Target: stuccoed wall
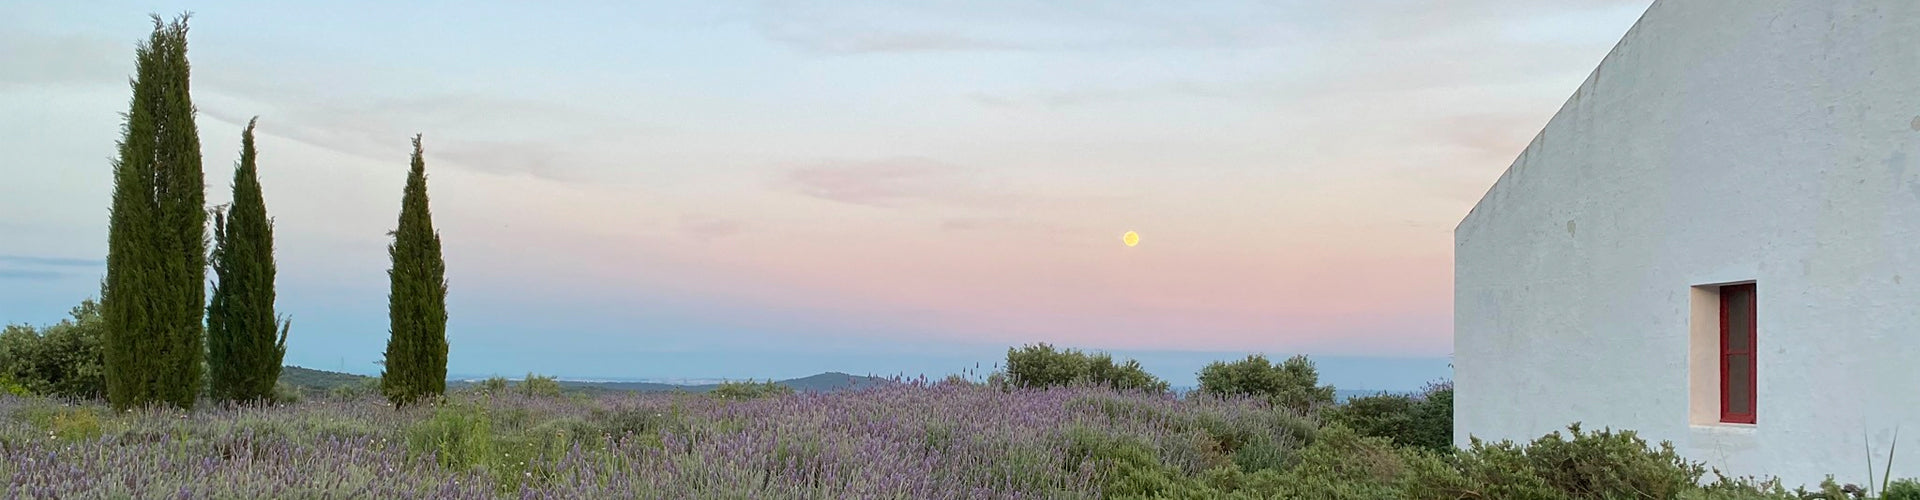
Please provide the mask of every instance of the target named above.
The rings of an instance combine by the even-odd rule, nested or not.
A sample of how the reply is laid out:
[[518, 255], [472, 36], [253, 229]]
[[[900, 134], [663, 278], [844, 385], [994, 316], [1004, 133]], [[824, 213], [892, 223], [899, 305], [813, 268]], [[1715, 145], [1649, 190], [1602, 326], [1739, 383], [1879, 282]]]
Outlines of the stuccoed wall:
[[[1845, 482], [1865, 483], [1867, 439], [1882, 467], [1894, 426], [1904, 430], [1895, 476], [1920, 476], [1920, 159], [1920, 2], [1820, 0], [1661, 0], [1651, 7], [1456, 229], [1455, 308], [1456, 439], [1532, 439], [1571, 423], [1636, 430], [1651, 440], [1672, 440], [1683, 454], [1737, 475], [1778, 475], [1790, 484], [1816, 483], [1828, 473]], [[1690, 423], [1690, 312], [1694, 286], [1748, 280], [1758, 282], [1758, 424], [1750, 427]]]

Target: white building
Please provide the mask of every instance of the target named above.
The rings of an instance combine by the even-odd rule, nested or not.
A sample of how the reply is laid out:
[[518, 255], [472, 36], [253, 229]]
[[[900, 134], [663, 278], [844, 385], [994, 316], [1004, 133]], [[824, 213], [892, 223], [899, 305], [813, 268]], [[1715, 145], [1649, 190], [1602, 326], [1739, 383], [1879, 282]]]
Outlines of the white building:
[[1920, 476], [1920, 0], [1659, 0], [1644, 14], [1455, 230], [1456, 439], [1529, 440], [1578, 421], [1587, 429], [1632, 429], [1651, 441], [1672, 441], [1683, 455], [1737, 475], [1776, 476], [1791, 484], [1816, 483], [1829, 473], [1843, 482], [1865, 483], [1869, 446], [1878, 476], [1896, 426], [1902, 429], [1894, 476]]

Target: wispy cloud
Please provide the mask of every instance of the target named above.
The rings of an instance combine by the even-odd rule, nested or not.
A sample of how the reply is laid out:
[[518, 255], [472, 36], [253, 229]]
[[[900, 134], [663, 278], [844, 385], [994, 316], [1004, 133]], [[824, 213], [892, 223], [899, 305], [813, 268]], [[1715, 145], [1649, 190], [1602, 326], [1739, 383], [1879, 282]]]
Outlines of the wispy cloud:
[[57, 257], [28, 256], [23, 255], [0, 255], [0, 263], [31, 266], [83, 267], [98, 267], [106, 265], [104, 260], [96, 259]]
[[879, 160], [826, 162], [793, 169], [785, 173], [784, 183], [788, 188], [811, 197], [851, 204], [890, 208], [919, 204], [932, 204], [974, 206], [1001, 204], [1022, 199], [1018, 195], [986, 186], [968, 169], [924, 158], [893, 158]]
[[86, 36], [38, 33], [30, 30], [0, 29], [0, 54], [8, 54], [0, 60], [0, 84], [35, 85], [63, 85], [122, 84], [129, 75], [133, 40], [121, 42]]
[[39, 281], [56, 279], [70, 274], [55, 271], [37, 270], [7, 269], [0, 268], [0, 280], [12, 280]]
[[556, 181], [575, 182], [594, 180], [623, 167], [619, 145], [636, 137], [663, 132], [660, 128], [558, 102], [537, 99], [445, 92], [405, 97], [356, 96], [338, 91], [229, 70], [209, 74], [208, 93], [197, 99], [201, 112], [218, 120], [243, 124], [252, 115], [262, 115], [260, 132], [355, 156], [384, 161], [405, 161], [408, 136], [425, 133], [428, 156], [446, 159], [452, 167], [497, 174], [523, 174]]
[[754, 24], [766, 38], [809, 52], [836, 54], [948, 51], [1109, 51], [1148, 48], [1241, 48], [1283, 45], [1298, 35], [1291, 28], [1307, 21], [1289, 14], [1289, 7], [1261, 2], [1219, 2], [1173, 5], [1084, 1], [985, 4], [966, 2], [822, 1], [765, 3]]
[[678, 228], [682, 234], [694, 239], [702, 241], [708, 241], [737, 235], [747, 230], [749, 225], [739, 220], [700, 215], [686, 215], [681, 218]]

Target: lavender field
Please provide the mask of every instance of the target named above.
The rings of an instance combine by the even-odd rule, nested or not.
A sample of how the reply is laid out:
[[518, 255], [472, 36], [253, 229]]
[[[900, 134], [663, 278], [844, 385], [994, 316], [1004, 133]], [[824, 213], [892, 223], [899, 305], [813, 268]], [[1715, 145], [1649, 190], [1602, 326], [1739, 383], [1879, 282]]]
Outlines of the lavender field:
[[478, 392], [457, 393], [439, 405], [396, 409], [378, 398], [323, 398], [273, 407], [113, 412], [102, 404], [0, 395], [0, 480], [10, 498], [1101, 498], [1112, 468], [1098, 457], [1100, 448], [1120, 441], [1145, 445], [1160, 465], [1192, 475], [1232, 462], [1232, 449], [1260, 449], [1278, 458], [1312, 428], [1303, 418], [1250, 399], [1189, 398], [1085, 388], [1007, 391], [973, 384], [901, 383], [857, 392], [736, 400], [685, 394], [536, 397]]

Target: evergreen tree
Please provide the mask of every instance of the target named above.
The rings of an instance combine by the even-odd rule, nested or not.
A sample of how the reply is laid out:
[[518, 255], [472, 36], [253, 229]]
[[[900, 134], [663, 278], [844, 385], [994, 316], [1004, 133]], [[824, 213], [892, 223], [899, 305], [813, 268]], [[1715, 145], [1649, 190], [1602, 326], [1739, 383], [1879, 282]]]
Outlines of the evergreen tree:
[[168, 23], [155, 15], [153, 33], [136, 50], [136, 74], [131, 83], [133, 94], [125, 120], [114, 170], [115, 184], [109, 227], [109, 249], [101, 303], [107, 328], [105, 350], [107, 398], [118, 409], [158, 403], [190, 409], [200, 386], [204, 328], [206, 252], [206, 212], [200, 146], [189, 89], [189, 67], [187, 57], [187, 15]]
[[222, 401], [258, 402], [270, 400], [282, 366], [289, 324], [274, 313], [276, 267], [273, 255], [273, 223], [267, 214], [257, 172], [254, 133], [257, 118], [250, 121], [243, 132], [241, 154], [232, 180], [233, 202], [226, 210], [214, 212], [214, 249], [212, 253], [212, 267], [218, 280], [209, 299], [207, 322], [208, 351], [212, 398]]
[[413, 138], [411, 167], [404, 193], [397, 229], [390, 234], [395, 238], [389, 247], [392, 264], [390, 271], [390, 334], [381, 381], [383, 393], [397, 405], [409, 404], [423, 397], [445, 394], [448, 347], [445, 334], [447, 317], [445, 302], [447, 287], [439, 237], [433, 228], [429, 207], [420, 135]]

